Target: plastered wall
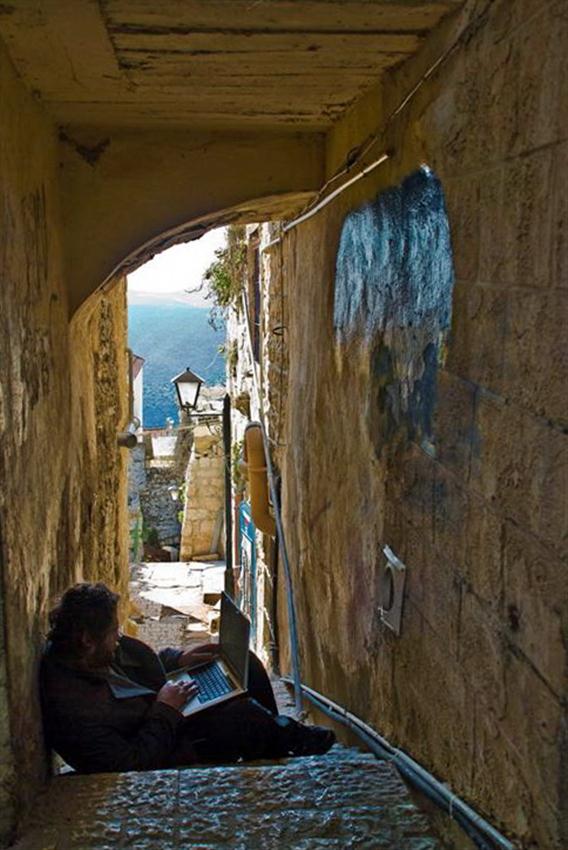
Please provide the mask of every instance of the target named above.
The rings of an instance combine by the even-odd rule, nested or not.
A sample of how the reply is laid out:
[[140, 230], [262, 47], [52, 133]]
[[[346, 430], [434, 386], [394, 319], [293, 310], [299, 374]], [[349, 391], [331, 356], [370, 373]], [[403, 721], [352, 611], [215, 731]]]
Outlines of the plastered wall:
[[[442, 779], [524, 848], [560, 849], [567, 846], [566, 645], [568, 615], [567, 530], [567, 248], [566, 235], [568, 78], [567, 65], [568, 16], [565, 2], [511, 2], [467, 3], [465, 12], [432, 36], [423, 53], [367, 97], [330, 135], [328, 150], [330, 171], [373, 130], [379, 135], [371, 157], [391, 148], [391, 160], [284, 238], [282, 260], [289, 305], [289, 376], [283, 480], [286, 529], [295, 582], [304, 681], [363, 717]], [[402, 332], [394, 314], [389, 330], [380, 322], [369, 329], [364, 304], [356, 331], [346, 339], [334, 327], [337, 252], [346, 216], [391, 187], [398, 186], [424, 162], [441, 181], [450, 228], [454, 273], [450, 323], [425, 381], [423, 322]], [[429, 412], [427, 440], [402, 403], [397, 428], [388, 422], [384, 407], [393, 383], [375, 357], [389, 334], [404, 342], [408, 366], [408, 396], [418, 387]], [[402, 633], [398, 638], [380, 623], [377, 611], [382, 548], [388, 544], [408, 567]], [[448, 56], [399, 113], [393, 113], [430, 65], [448, 49]]]
[[61, 228], [56, 180], [58, 161], [55, 132], [36, 103], [22, 88], [4, 54], [0, 51], [0, 101], [2, 105], [0, 140], [0, 517], [1, 554], [0, 619], [0, 845], [9, 839], [19, 815], [31, 801], [46, 768], [36, 683], [38, 658], [47, 612], [58, 592], [78, 578], [102, 578], [123, 589], [125, 582], [127, 536], [121, 541], [125, 505], [123, 462], [116, 444], [116, 430], [127, 414], [120, 399], [126, 383], [124, 285], [119, 283], [105, 295], [95, 297], [69, 326], [60, 245]]

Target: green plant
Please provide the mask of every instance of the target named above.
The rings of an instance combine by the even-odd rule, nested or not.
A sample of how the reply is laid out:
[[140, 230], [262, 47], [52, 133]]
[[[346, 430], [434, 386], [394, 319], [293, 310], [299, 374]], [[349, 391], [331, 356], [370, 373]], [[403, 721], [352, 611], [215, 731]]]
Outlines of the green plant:
[[160, 544], [159, 533], [155, 527], [148, 527], [144, 524], [142, 535], [143, 542], [151, 546], [159, 546]]
[[226, 342], [218, 346], [218, 351], [225, 359], [230, 373], [233, 378], [236, 378], [236, 373], [238, 361], [238, 344], [237, 340], [233, 340], [230, 342]]
[[232, 484], [236, 493], [242, 493], [246, 490], [247, 479], [242, 466], [244, 446], [244, 440], [233, 442], [231, 449], [231, 466]]
[[138, 517], [133, 528], [130, 531], [130, 550], [131, 556], [134, 561], [138, 561], [140, 559], [142, 539], [143, 537], [142, 524], [140, 518]]
[[232, 306], [238, 308], [240, 298], [246, 275], [246, 268], [247, 252], [245, 227], [233, 225], [227, 228], [227, 243], [225, 247], [215, 251], [216, 258], [210, 265], [205, 272], [203, 281], [208, 290], [206, 297], [212, 299], [214, 303], [210, 311], [209, 322], [215, 330], [220, 330], [224, 325], [228, 309]]

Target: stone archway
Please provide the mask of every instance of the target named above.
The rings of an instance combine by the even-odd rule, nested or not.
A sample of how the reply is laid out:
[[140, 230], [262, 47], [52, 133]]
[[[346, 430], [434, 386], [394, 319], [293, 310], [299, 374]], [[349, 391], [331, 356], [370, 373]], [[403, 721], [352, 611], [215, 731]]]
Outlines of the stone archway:
[[117, 274], [132, 270], [171, 245], [200, 237], [208, 230], [228, 223], [282, 218], [308, 203], [323, 181], [324, 138], [316, 134], [197, 133], [183, 130], [169, 132], [116, 130], [107, 135], [98, 130], [75, 131], [73, 138], [66, 134], [60, 135], [60, 171], [65, 223], [65, 248], [70, 309], [73, 313], [93, 291]]

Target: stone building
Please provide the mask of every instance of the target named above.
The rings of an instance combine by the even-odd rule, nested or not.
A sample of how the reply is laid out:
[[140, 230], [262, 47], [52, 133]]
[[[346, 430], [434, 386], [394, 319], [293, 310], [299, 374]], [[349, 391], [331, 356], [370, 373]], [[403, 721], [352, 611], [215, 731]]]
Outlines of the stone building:
[[[383, 2], [158, 2], [150, 10], [132, 0], [19, 1], [0, 5], [0, 189], [3, 238], [0, 242], [0, 466], [3, 484], [0, 496], [0, 832], [7, 843], [46, 775], [35, 676], [48, 609], [61, 589], [78, 578], [102, 579], [124, 591], [128, 545], [125, 454], [116, 437], [128, 424], [124, 274], [167, 246], [230, 222], [286, 222], [270, 234], [257, 233], [259, 274], [284, 298], [280, 337], [267, 317], [258, 362], [281, 479], [283, 514], [294, 584], [303, 678], [403, 748], [523, 849], [563, 850], [568, 844], [567, 649], [568, 642], [566, 346], [568, 22], [565, 0], [406, 0]], [[405, 566], [400, 628], [387, 625], [391, 607], [388, 558]], [[281, 667], [289, 670], [284, 595], [278, 589]], [[281, 389], [276, 367], [285, 358]]]
[[144, 535], [147, 541], [149, 534], [151, 544], [155, 547], [169, 546], [179, 550], [180, 534], [181, 527], [179, 517], [180, 505], [171, 498], [171, 487], [179, 488], [183, 479], [176, 453], [178, 434], [172, 429], [171, 431], [155, 429], [146, 431], [144, 436], [145, 446], [144, 466], [145, 470], [144, 481], [139, 494], [144, 527]]
[[[240, 300], [228, 314], [226, 347], [228, 351], [227, 385], [232, 401], [231, 423], [233, 467], [234, 556], [241, 604], [251, 619], [255, 651], [268, 665], [277, 663], [276, 635], [278, 628], [275, 607], [278, 558], [274, 539], [256, 528], [250, 511], [250, 491], [247, 487], [246, 468], [242, 466], [244, 458], [244, 435], [247, 424], [260, 418], [262, 410], [265, 417], [274, 461], [280, 468], [284, 449], [288, 360], [287, 333], [287, 298], [278, 264], [272, 262], [266, 247], [279, 231], [278, 223], [268, 223], [263, 225], [253, 224], [246, 228], [246, 265], [242, 282], [249, 307], [249, 316], [247, 322]], [[262, 399], [256, 391], [256, 384], [262, 391]], [[255, 383], [253, 370], [258, 378]]]
[[193, 431], [193, 445], [187, 467], [185, 479], [185, 496], [181, 538], [180, 560], [188, 561], [197, 556], [217, 555], [218, 558], [224, 554], [224, 453], [220, 423], [218, 418], [207, 424], [198, 424]]

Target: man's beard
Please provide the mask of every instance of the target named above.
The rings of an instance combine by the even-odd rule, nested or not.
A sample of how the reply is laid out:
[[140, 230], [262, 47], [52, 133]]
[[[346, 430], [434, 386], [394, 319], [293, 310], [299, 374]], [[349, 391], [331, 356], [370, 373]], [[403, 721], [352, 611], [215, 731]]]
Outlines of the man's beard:
[[96, 669], [108, 667], [112, 662], [114, 658], [114, 650], [111, 650], [107, 647], [102, 646], [97, 648], [90, 661], [90, 666]]

